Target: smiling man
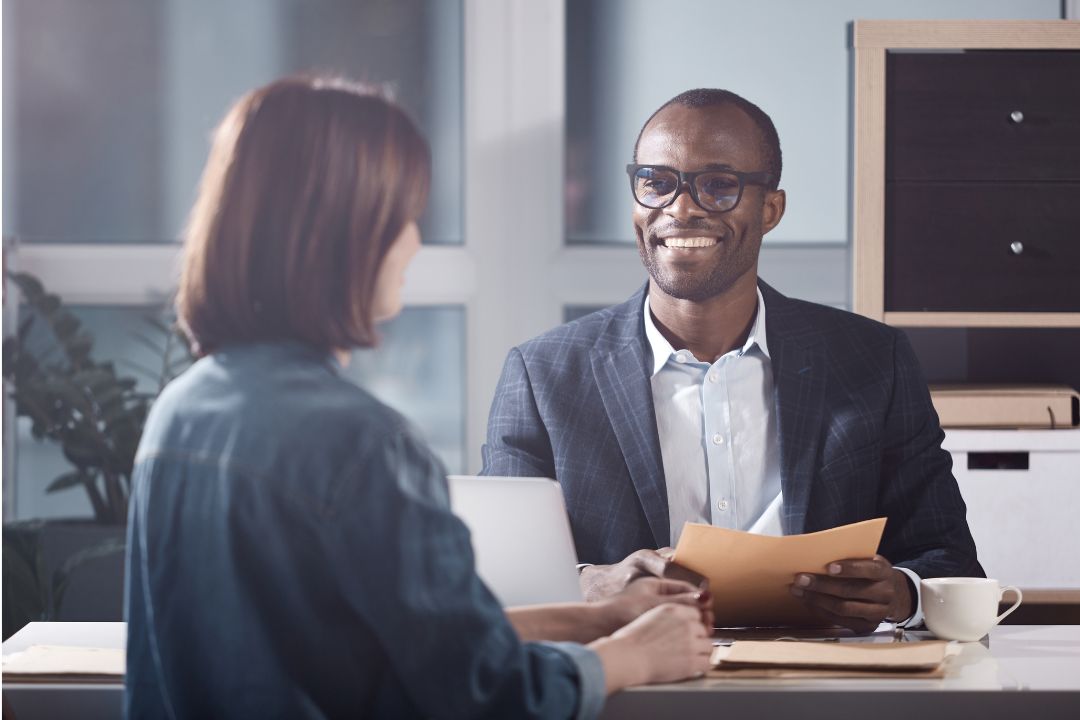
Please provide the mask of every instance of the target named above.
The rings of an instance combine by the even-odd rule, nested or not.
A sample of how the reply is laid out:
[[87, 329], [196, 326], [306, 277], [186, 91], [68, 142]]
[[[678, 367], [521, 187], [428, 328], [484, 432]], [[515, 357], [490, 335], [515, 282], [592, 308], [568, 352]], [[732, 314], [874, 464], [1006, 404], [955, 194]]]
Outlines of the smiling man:
[[691, 90], [667, 102], [643, 125], [628, 172], [635, 205], [633, 218], [638, 250], [650, 279], [629, 301], [562, 326], [511, 350], [495, 394], [483, 453], [485, 474], [553, 477], [562, 484], [581, 562], [583, 588], [590, 599], [611, 595], [637, 576], [663, 574], [669, 553], [686, 521], [770, 534], [810, 532], [880, 516], [889, 518], [878, 557], [836, 559], [825, 575], [794, 576], [791, 589], [826, 621], [866, 632], [884, 620], [919, 622], [918, 578], [982, 574], [941, 430], [916, 359], [902, 332], [860, 316], [782, 296], [757, 277], [761, 240], [784, 216], [786, 196], [779, 184], [783, 162], [776, 130], [768, 115], [744, 98], [725, 90]]

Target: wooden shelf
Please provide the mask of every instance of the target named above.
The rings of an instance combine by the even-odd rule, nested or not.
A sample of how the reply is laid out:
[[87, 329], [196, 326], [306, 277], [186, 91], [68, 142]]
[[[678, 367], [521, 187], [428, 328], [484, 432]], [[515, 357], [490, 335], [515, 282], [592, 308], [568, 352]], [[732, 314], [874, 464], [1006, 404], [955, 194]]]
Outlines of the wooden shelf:
[[1080, 328], [1080, 313], [1053, 312], [902, 312], [884, 311], [881, 319], [887, 324], [900, 327], [1036, 327]]
[[1080, 605], [1080, 588], [1064, 589], [1025, 589], [1021, 588], [1023, 595], [1023, 604], [1034, 605], [1056, 604]]
[[1058, 20], [857, 20], [854, 23], [853, 43], [855, 48], [904, 49], [1080, 49], [1077, 27], [1080, 22]]

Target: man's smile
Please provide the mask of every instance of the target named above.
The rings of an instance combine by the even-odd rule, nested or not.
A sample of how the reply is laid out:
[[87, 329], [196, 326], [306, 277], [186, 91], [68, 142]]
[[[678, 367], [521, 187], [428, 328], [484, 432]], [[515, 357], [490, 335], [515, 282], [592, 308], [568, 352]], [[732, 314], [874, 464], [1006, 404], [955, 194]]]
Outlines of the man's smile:
[[690, 251], [707, 249], [719, 245], [722, 239], [722, 233], [718, 233], [715, 229], [702, 227], [695, 228], [691, 227], [682, 228], [674, 227], [668, 227], [655, 230], [651, 233], [651, 243], [654, 247]]
[[704, 236], [696, 236], [692, 237], [677, 237], [661, 238], [657, 241], [659, 246], [667, 248], [692, 249], [706, 248], [718, 245], [720, 241], [718, 237]]

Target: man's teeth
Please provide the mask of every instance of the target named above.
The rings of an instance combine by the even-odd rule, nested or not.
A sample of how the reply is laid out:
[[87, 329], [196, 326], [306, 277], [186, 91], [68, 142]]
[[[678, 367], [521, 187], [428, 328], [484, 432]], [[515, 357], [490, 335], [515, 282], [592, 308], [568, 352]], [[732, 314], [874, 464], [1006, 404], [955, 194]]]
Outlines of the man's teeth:
[[718, 243], [717, 238], [711, 237], [671, 237], [663, 240], [662, 242], [665, 247], [684, 248], [698, 248], [711, 246]]

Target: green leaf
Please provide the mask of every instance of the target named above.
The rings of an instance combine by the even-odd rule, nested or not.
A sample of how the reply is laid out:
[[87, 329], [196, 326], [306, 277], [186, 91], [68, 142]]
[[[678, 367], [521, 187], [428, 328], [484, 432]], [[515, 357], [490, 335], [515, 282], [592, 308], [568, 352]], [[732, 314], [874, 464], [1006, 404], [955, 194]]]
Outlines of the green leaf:
[[28, 273], [16, 272], [8, 275], [18, 287], [24, 296], [28, 303], [39, 297], [45, 293], [43, 284], [34, 276]]
[[57, 295], [46, 293], [34, 304], [35, 309], [47, 318], [52, 318], [62, 306], [62, 302]]
[[95, 400], [103, 409], [107, 407], [110, 409], [118, 404], [122, 404], [124, 394], [124, 390], [116, 385], [111, 385], [102, 389], [100, 393], [95, 394]]
[[20, 324], [17, 335], [18, 340], [20, 343], [24, 343], [29, 334], [29, 333], [33, 326], [34, 320], [34, 315], [28, 315]]
[[61, 475], [54, 480], [46, 487], [45, 492], [50, 493], [69, 488], [82, 485], [86, 476], [81, 472], [75, 471]]
[[56, 316], [52, 323], [53, 330], [58, 338], [63, 341], [73, 337], [78, 330], [81, 324], [75, 316], [69, 312], [65, 311]]
[[84, 431], [76, 430], [67, 437], [62, 444], [63, 454], [72, 464], [78, 467], [100, 467], [104, 459], [102, 450]]
[[93, 344], [93, 337], [86, 333], [80, 333], [72, 337], [65, 339], [63, 343], [68, 354], [73, 360], [76, 358], [83, 360], [88, 356]]

